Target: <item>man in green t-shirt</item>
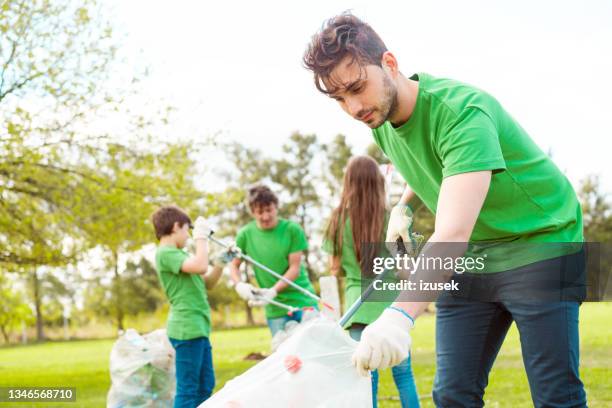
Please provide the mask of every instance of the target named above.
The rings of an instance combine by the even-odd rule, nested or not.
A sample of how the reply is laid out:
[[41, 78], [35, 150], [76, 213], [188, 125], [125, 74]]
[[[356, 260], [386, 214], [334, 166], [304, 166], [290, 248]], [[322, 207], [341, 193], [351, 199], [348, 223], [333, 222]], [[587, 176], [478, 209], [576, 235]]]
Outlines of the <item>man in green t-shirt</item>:
[[[277, 217], [278, 198], [267, 186], [259, 185], [249, 189], [249, 207], [254, 219], [239, 230], [236, 239], [236, 246], [245, 254], [314, 294], [314, 289], [308, 278], [305, 268], [302, 262], [303, 252], [309, 248], [304, 231], [297, 223]], [[284, 304], [298, 308], [317, 307], [317, 301], [258, 267], [254, 266], [255, 277], [259, 288], [242, 281], [239, 269], [241, 258], [235, 258], [231, 264], [231, 278], [236, 284], [235, 288], [238, 294], [253, 305], [264, 305], [268, 325], [273, 337], [289, 320], [301, 321], [302, 310], [288, 314], [287, 310], [268, 303], [271, 299]]]
[[192, 226], [190, 217], [177, 206], [165, 206], [158, 209], [152, 216], [152, 221], [159, 244], [156, 253], [156, 269], [163, 289], [170, 303], [170, 309], [167, 325], [167, 334], [176, 354], [176, 393], [174, 408], [193, 408], [209, 398], [215, 385], [215, 381], [210, 341], [210, 308], [207, 298], [207, 290], [215, 286], [221, 275], [223, 265], [232, 259], [237, 252], [231, 248], [214, 261], [214, 269], [208, 273], [208, 252], [207, 241], [210, 231], [202, 217], [198, 217], [195, 222], [193, 236], [196, 246], [196, 255], [189, 255], [184, 249], [189, 236], [189, 230]]
[[[578, 301], [559, 302], [520, 298], [523, 289], [528, 292], [533, 278], [570, 264], [584, 264], [581, 245], [563, 245], [559, 243], [581, 243], [583, 239], [581, 209], [571, 184], [521, 127], [492, 96], [474, 87], [455, 81], [420, 73], [407, 77], [400, 73], [397, 60], [370, 26], [348, 12], [329, 20], [313, 38], [304, 56], [304, 63], [314, 74], [316, 87], [339, 103], [343, 110], [372, 129], [375, 141], [409, 184], [399, 203], [391, 212], [386, 241], [395, 243], [400, 236], [406, 243], [411, 219], [410, 200], [416, 195], [436, 217], [434, 232], [421, 254], [426, 258], [439, 251], [442, 243], [458, 243], [446, 247], [446, 256], [454, 260], [465, 255], [491, 254], [491, 258], [479, 279], [494, 293], [504, 293], [510, 286], [517, 301], [474, 301], [443, 293], [437, 304], [436, 354], [437, 358], [433, 395], [436, 406], [469, 407], [481, 406], [489, 372], [511, 323], [516, 322], [521, 338], [522, 353], [534, 405], [538, 407], [586, 407], [586, 396], [579, 375]], [[397, 301], [364, 331], [352, 361], [361, 372], [396, 364], [408, 355], [414, 321], [426, 308], [429, 302]], [[410, 272], [426, 277], [420, 266]], [[542, 244], [546, 250], [534, 250], [535, 243]]]

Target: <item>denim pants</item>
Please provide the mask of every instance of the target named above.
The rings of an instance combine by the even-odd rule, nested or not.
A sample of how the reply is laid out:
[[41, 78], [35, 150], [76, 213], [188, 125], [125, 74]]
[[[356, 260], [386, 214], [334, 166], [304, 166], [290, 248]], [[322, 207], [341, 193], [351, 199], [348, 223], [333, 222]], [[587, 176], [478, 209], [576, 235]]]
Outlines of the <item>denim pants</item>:
[[573, 254], [541, 261], [509, 271], [482, 275], [466, 274], [457, 278], [469, 289], [466, 295], [443, 293], [437, 301], [436, 326], [436, 370], [433, 393], [434, 404], [439, 407], [484, 407], [483, 395], [488, 382], [489, 373], [509, 328], [514, 320], [519, 331], [523, 361], [529, 383], [533, 405], [537, 408], [553, 408], [586, 407], [586, 395], [579, 374], [579, 308], [583, 292], [584, 250]]
[[194, 338], [196, 339], [184, 340], [169, 339], [176, 352], [176, 394], [174, 402], [174, 408], [194, 408], [210, 397], [215, 385], [215, 379], [212, 360], [211, 344], [207, 337]]
[[303, 310], [294, 311], [291, 315], [285, 315], [280, 317], [272, 318], [267, 318], [267, 324], [271, 332], [272, 338], [279, 331], [284, 329], [287, 322], [292, 321], [301, 322], [303, 314]]
[[522, 355], [529, 383], [533, 405], [538, 408], [586, 407], [586, 396], [579, 375], [579, 335], [578, 330], [579, 302], [479, 302], [459, 298], [444, 294], [437, 302], [436, 333], [436, 356], [437, 362], [433, 393], [434, 404], [438, 407], [484, 407], [483, 397], [489, 373], [511, 323], [515, 320], [520, 336]]
[[[393, 378], [399, 393], [401, 405], [402, 408], [415, 408], [420, 406], [417, 392], [411, 365], [411, 359], [410, 356], [396, 366], [392, 367], [392, 372]], [[371, 377], [372, 381], [372, 388], [373, 408], [377, 408], [378, 371], [374, 370]], [[355, 340], [359, 342], [363, 329], [367, 326], [353, 324], [349, 330], [349, 335]]]

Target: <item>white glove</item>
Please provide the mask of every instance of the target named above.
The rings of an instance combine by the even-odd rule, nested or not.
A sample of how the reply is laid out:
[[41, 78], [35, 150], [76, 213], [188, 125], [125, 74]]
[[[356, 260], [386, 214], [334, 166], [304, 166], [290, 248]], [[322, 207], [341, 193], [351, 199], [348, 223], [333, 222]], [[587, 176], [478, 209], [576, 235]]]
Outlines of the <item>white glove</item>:
[[205, 239], [209, 237], [211, 233], [211, 230], [207, 224], [205, 218], [198, 216], [194, 224], [194, 228], [192, 234], [193, 239], [196, 240], [201, 239]]
[[391, 211], [386, 234], [385, 243], [387, 244], [389, 251], [393, 254], [397, 253], [396, 241], [401, 238], [408, 253], [415, 256], [419, 245], [422, 240], [422, 236], [412, 232], [413, 218], [413, 213], [411, 207], [407, 205], [397, 204]]
[[249, 301], [249, 305], [253, 307], [262, 306], [266, 305], [273, 299], [277, 296], [277, 291], [272, 288], [261, 288], [255, 290], [255, 295], [256, 295], [254, 299]]
[[224, 266], [235, 258], [240, 256], [242, 253], [239, 247], [236, 246], [235, 243], [231, 243], [225, 251], [222, 252], [215, 258], [214, 263], [215, 266], [223, 267]]
[[370, 370], [381, 369], [394, 366], [407, 358], [409, 354], [411, 343], [411, 338], [409, 331], [413, 328], [414, 324], [413, 320], [407, 315], [394, 308], [389, 307], [373, 323], [369, 325], [363, 330], [360, 341], [352, 357], [352, 362], [360, 374], [364, 376], [368, 376]]
[[235, 285], [235, 289], [239, 296], [243, 299], [249, 301], [254, 299], [255, 298], [255, 294], [256, 288], [252, 285], [248, 283], [244, 282], [239, 282]]

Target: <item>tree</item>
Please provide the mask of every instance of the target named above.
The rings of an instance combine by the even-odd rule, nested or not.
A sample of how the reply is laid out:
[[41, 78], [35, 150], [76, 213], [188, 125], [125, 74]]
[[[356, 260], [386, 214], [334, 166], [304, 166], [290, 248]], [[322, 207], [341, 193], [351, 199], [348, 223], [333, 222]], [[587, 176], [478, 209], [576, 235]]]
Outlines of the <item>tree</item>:
[[[429, 239], [434, 230], [435, 222], [434, 214], [425, 206], [421, 199], [417, 196], [409, 203], [414, 210], [414, 223], [413, 230], [424, 236], [425, 240]], [[373, 143], [368, 146], [366, 153], [368, 155], [380, 164], [391, 164], [390, 160], [386, 157], [380, 148], [375, 144]], [[405, 188], [407, 183], [403, 180], [402, 176], [398, 174], [393, 178], [394, 184], [393, 188], [399, 192], [397, 194]], [[393, 197], [391, 199], [391, 206], [399, 199], [399, 195], [397, 198]]]
[[221, 193], [216, 194], [209, 207], [210, 213], [219, 215], [219, 227], [218, 236], [224, 236], [232, 234], [239, 228], [252, 220], [246, 201], [246, 190], [255, 184], [270, 181], [269, 177], [273, 164], [271, 159], [267, 157], [258, 149], [248, 147], [236, 142], [230, 142], [220, 146], [229, 162], [235, 164], [231, 171], [220, 174], [225, 180], [225, 188]]
[[31, 310], [25, 301], [25, 297], [23, 293], [14, 289], [6, 275], [0, 275], [0, 331], [4, 339], [5, 343], [9, 343], [10, 339], [10, 334], [22, 324], [31, 322], [33, 318]]
[[[587, 270], [590, 276], [589, 288], [589, 297], [596, 298], [603, 295], [604, 300], [612, 299], [612, 285], [610, 281], [610, 275], [612, 271], [612, 253], [610, 245], [612, 238], [612, 205], [606, 193], [602, 189], [599, 176], [595, 175], [589, 175], [581, 181], [578, 193], [582, 206], [585, 241], [592, 243], [588, 248], [595, 249], [596, 264], [590, 264], [594, 259], [589, 259]], [[597, 290], [606, 289], [605, 294]], [[596, 277], [592, 272], [599, 273]]]
[[125, 307], [126, 314], [134, 316], [140, 313], [153, 313], [167, 301], [164, 294], [159, 281], [155, 266], [143, 257], [136, 261], [128, 261], [122, 276], [122, 285], [124, 289], [125, 298], [129, 300]]
[[[329, 190], [331, 197], [337, 197], [339, 191], [342, 187], [345, 169], [349, 161], [353, 154], [351, 146], [348, 143], [345, 136], [339, 133], [331, 142], [322, 146], [322, 149], [326, 156], [326, 167], [323, 178]], [[334, 201], [333, 199], [329, 201]]]
[[[255, 184], [269, 181], [269, 177], [272, 161], [259, 150], [245, 146], [236, 142], [230, 142], [220, 145], [229, 162], [237, 164], [230, 171], [220, 174], [226, 181], [224, 190], [215, 196], [209, 207], [210, 214], [216, 214], [220, 228], [216, 235], [220, 238], [234, 236], [238, 229], [250, 222], [252, 218], [246, 202], [246, 189]], [[246, 322], [249, 326], [255, 324], [251, 308], [247, 302], [243, 302], [246, 318]], [[247, 281], [250, 281], [253, 273], [249, 264], [243, 261], [242, 265]], [[225, 297], [218, 298], [213, 294], [212, 303], [222, 304], [229, 298]]]
[[195, 188], [193, 175], [195, 164], [190, 158], [190, 146], [185, 143], [166, 144], [157, 152], [135, 151], [119, 144], [110, 146], [109, 151], [99, 169], [100, 178], [97, 183], [89, 185], [89, 200], [80, 202], [75, 209], [81, 229], [85, 232], [87, 241], [92, 246], [98, 246], [104, 250], [106, 257], [106, 265], [112, 272], [112, 290], [111, 301], [118, 330], [124, 330], [123, 323], [127, 307], [125, 299], [129, 298], [126, 292], [129, 288], [121, 277], [120, 256], [137, 250], [154, 239], [153, 228], [150, 224], [149, 219], [156, 206], [173, 202], [183, 207], [187, 212], [200, 213], [198, 209], [204, 206], [204, 199], [199, 191]]
[[581, 202], [583, 215], [584, 233], [586, 240], [592, 242], [610, 242], [612, 239], [612, 205], [607, 196], [602, 190], [599, 176], [594, 175], [590, 175], [581, 181], [578, 194]]
[[[305, 232], [307, 239], [309, 239], [313, 220], [313, 213], [320, 208], [320, 198], [317, 192], [317, 183], [319, 182], [314, 161], [320, 150], [316, 135], [305, 135], [295, 132], [290, 137], [290, 141], [283, 145], [283, 158], [274, 161], [272, 176], [273, 181], [283, 186], [283, 190], [287, 193], [288, 199], [283, 200], [281, 214], [290, 217], [296, 217]], [[310, 280], [314, 281], [316, 277], [309, 263], [309, 251], [306, 249], [304, 258]]]
[[391, 163], [389, 159], [387, 158], [383, 152], [375, 143], [371, 143], [367, 148], [366, 150], [366, 154], [371, 157], [377, 162], [380, 164], [387, 164]]
[[[0, 114], [3, 120], [0, 129], [0, 240], [0, 262], [21, 265], [59, 264], [72, 260], [57, 246], [45, 245], [47, 240], [71, 222], [70, 202], [81, 197], [80, 183], [95, 173], [95, 165], [86, 169], [78, 163], [91, 162], [98, 149], [93, 143], [99, 140], [100, 135], [82, 135], [83, 125], [90, 117], [101, 113], [99, 108], [112, 104], [113, 98], [110, 90], [102, 91], [115, 53], [109, 24], [91, 17], [101, 13], [95, 1], [6, 1], [0, 6]], [[37, 243], [38, 252], [32, 253], [32, 242]]]
[[[135, 316], [142, 313], [153, 313], [166, 302], [166, 298], [161, 287], [155, 267], [146, 258], [142, 257], [136, 260], [128, 260], [120, 275], [122, 308], [121, 310], [122, 316]], [[117, 308], [116, 304], [117, 298], [115, 276], [108, 280], [105, 269], [88, 281], [85, 291], [86, 300], [85, 309], [93, 315], [112, 320], [117, 324]]]

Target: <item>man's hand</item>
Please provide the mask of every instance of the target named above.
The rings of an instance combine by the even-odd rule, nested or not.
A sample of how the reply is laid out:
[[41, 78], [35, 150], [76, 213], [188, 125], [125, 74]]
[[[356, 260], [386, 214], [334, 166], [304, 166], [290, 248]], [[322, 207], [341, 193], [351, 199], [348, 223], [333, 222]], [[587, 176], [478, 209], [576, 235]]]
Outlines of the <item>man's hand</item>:
[[207, 224], [205, 219], [199, 215], [195, 221], [192, 236], [194, 240], [202, 239], [206, 239], [211, 235], [211, 230]]
[[236, 246], [233, 242], [226, 250], [222, 252], [215, 258], [214, 262], [214, 266], [223, 267], [228, 263], [232, 261], [234, 258], [239, 257], [242, 253], [239, 247]]
[[409, 332], [414, 326], [413, 319], [406, 313], [390, 306], [383, 312], [378, 319], [364, 329], [362, 333], [361, 339], [352, 357], [353, 364], [361, 375], [366, 376], [370, 370], [380, 369], [395, 366], [408, 357], [411, 344], [411, 338]]
[[259, 306], [264, 306], [269, 303], [269, 301], [275, 298], [278, 294], [276, 290], [272, 288], [262, 288], [254, 290], [256, 295], [254, 300], [249, 300], [249, 305], [254, 307]]
[[397, 204], [399, 205], [394, 206], [390, 214], [385, 242], [391, 242], [395, 243], [400, 236], [404, 242], [409, 242], [409, 231], [412, 225], [412, 209], [407, 205]]
[[416, 255], [419, 245], [422, 241], [423, 237], [416, 233], [412, 232], [413, 218], [413, 211], [409, 205], [399, 204], [392, 208], [388, 224], [385, 242], [388, 246], [389, 251], [393, 254], [398, 252], [396, 245], [397, 240], [401, 238], [406, 250], [409, 255]]
[[239, 282], [235, 284], [235, 289], [238, 294], [241, 298], [245, 300], [250, 301], [255, 299], [255, 292], [257, 289], [252, 285], [248, 283], [244, 282]]

